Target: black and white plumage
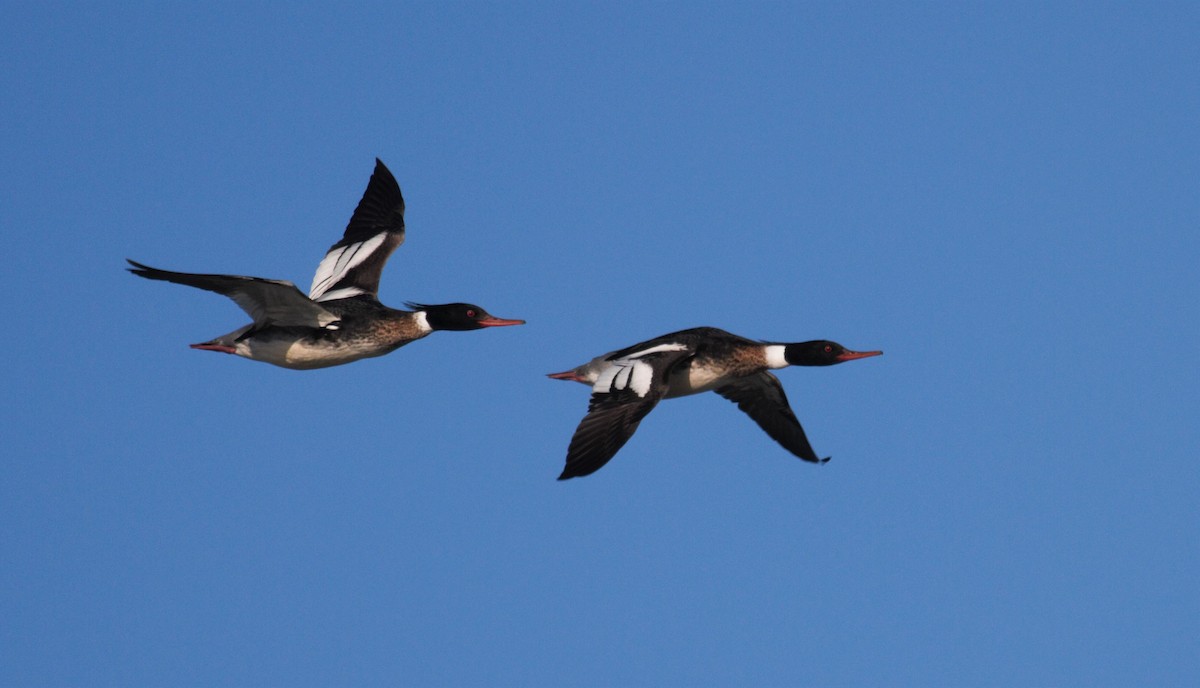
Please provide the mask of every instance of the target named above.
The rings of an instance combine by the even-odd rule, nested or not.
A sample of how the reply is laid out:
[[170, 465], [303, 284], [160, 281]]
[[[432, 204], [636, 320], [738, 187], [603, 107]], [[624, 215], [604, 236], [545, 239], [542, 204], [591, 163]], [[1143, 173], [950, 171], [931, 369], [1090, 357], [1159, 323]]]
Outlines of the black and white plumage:
[[382, 270], [386, 261], [405, 239], [405, 203], [396, 180], [380, 160], [376, 158], [376, 166], [365, 192], [354, 212], [341, 240], [331, 246], [315, 272], [309, 294], [310, 299], [320, 302], [360, 296], [376, 299]]
[[716, 328], [701, 327], [668, 334], [604, 355], [568, 371], [550, 374], [551, 378], [580, 382], [593, 387], [588, 411], [571, 439], [561, 480], [588, 475], [605, 465], [635, 432], [643, 418], [663, 399], [714, 391], [733, 402], [779, 444], [802, 460], [819, 464], [829, 460], [816, 455], [790, 405], [779, 379], [767, 371], [792, 365], [823, 366], [878, 355], [881, 351], [853, 352], [834, 342], [820, 340], [791, 344], [757, 342]]
[[203, 343], [193, 344], [193, 348], [233, 354], [292, 369], [310, 369], [344, 364], [363, 358], [383, 355], [437, 330], [472, 330], [487, 327], [523, 324], [521, 320], [498, 319], [476, 305], [461, 303], [434, 305], [409, 304], [412, 312], [382, 306], [377, 297], [381, 272], [391, 253], [405, 241], [404, 200], [396, 180], [379, 159], [341, 240], [332, 245], [318, 266], [307, 297], [292, 282], [244, 276], [174, 272], [153, 268], [129, 259], [132, 273], [146, 278], [176, 283], [212, 291], [229, 297], [251, 317], [252, 323]]

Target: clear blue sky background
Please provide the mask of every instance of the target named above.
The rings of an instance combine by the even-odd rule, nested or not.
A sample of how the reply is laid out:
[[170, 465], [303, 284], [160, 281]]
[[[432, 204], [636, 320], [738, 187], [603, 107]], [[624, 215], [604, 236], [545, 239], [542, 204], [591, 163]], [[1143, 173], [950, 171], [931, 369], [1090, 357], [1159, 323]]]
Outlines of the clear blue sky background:
[[[0, 686], [612, 685], [1065, 686], [1195, 685], [1200, 680], [1199, 339], [1200, 331], [1200, 12], [1194, 3], [651, 4], [141, 3], [8, 3], [0, 13], [0, 211], [8, 253], [0, 499]], [[122, 271], [126, 255], [162, 268], [284, 277], [306, 287], [323, 252], [342, 232], [378, 155], [392, 168], [408, 200], [408, 239], [384, 272], [382, 301], [472, 301], [527, 327], [435, 335], [387, 357], [302, 373], [186, 348], [245, 322], [232, 302], [198, 290], [139, 280]], [[782, 342], [826, 337], [886, 356], [828, 369], [787, 369], [779, 374], [826, 467], [796, 461], [716, 394], [665, 402], [613, 462], [591, 478], [555, 483], [588, 390], [541, 376], [652, 336], [701, 324]]]

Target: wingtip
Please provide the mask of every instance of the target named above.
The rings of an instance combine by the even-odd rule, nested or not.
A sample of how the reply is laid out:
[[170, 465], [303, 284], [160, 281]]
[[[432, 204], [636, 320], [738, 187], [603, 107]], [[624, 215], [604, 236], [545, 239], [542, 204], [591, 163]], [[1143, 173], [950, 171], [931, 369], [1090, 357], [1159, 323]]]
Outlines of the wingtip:
[[[376, 157], [375, 160], [376, 164], [373, 170], [371, 180], [368, 184], [368, 190], [371, 186], [371, 182], [382, 183], [388, 186], [396, 186], [395, 190], [399, 193], [399, 186], [395, 179], [395, 177], [388, 167], [384, 164], [380, 158]], [[403, 213], [403, 200], [401, 194], [400, 199], [400, 212]]]

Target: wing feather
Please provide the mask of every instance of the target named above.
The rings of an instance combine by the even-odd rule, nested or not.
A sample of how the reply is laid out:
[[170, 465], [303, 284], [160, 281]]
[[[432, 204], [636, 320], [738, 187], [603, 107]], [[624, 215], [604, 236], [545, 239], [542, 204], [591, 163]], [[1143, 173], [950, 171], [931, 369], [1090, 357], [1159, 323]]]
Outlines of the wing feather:
[[665, 347], [653, 352], [641, 352], [634, 355], [608, 361], [608, 367], [600, 371], [594, 386], [587, 413], [578, 426], [568, 448], [566, 462], [559, 480], [588, 475], [603, 467], [635, 433], [641, 421], [659, 402], [666, 394], [669, 375], [674, 366], [691, 357], [692, 352], [684, 347]]
[[825, 463], [829, 458], [819, 458], [811, 446], [801, 425], [789, 404], [782, 385], [776, 376], [764, 371], [738, 380], [715, 390], [720, 395], [737, 404], [739, 409], [748, 415], [773, 439], [790, 452], [803, 460], [816, 463]]
[[383, 267], [393, 251], [403, 243], [405, 236], [404, 212], [405, 204], [399, 187], [394, 177], [382, 162], [376, 158], [376, 166], [361, 200], [356, 208], [341, 240], [331, 246], [315, 272], [309, 295], [314, 301], [326, 301], [364, 295], [376, 299]]
[[571, 439], [564, 468], [558, 479], [562, 480], [591, 474], [606, 464], [633, 435], [644, 417], [655, 407], [662, 396], [636, 397], [634, 393], [622, 394], [605, 393], [592, 395], [587, 414], [580, 423]]
[[130, 272], [148, 279], [166, 281], [211, 291], [229, 297], [252, 318], [256, 325], [302, 326], [320, 328], [335, 322], [340, 318], [307, 297], [291, 282], [244, 276], [174, 272], [150, 267], [132, 260], [127, 260], [133, 267]]

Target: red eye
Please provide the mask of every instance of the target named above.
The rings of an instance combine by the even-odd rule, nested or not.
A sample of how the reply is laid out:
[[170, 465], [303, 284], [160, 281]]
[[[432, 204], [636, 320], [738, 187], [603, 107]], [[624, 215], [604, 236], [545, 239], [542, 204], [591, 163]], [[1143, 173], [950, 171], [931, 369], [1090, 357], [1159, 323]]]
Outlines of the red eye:
[[832, 348], [829, 344], [824, 347], [824, 351], [827, 353], [831, 353], [832, 352]]
[[476, 311], [472, 309], [468, 309], [467, 312], [467, 316], [473, 318], [476, 316]]

